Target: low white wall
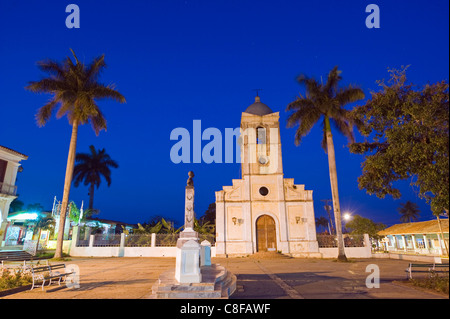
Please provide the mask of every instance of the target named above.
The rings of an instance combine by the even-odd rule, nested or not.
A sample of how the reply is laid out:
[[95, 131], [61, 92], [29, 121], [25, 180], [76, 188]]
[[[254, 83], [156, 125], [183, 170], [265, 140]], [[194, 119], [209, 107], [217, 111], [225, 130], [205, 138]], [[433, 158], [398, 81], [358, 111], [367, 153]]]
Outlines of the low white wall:
[[[176, 247], [123, 247], [125, 248], [117, 247], [74, 247], [72, 246], [71, 250], [70, 255], [74, 257], [176, 257]], [[216, 257], [216, 251], [215, 247], [211, 247], [211, 257]]]
[[433, 256], [413, 255], [406, 254], [390, 253], [374, 253], [376, 254], [372, 254], [372, 258], [378, 258], [395, 259], [411, 261], [415, 261], [429, 263], [442, 263], [442, 261], [441, 257], [437, 256]]
[[176, 257], [176, 247], [125, 247], [124, 252], [124, 257]]
[[[344, 251], [347, 258], [372, 258], [372, 250], [370, 240], [368, 234], [364, 234], [364, 247], [344, 247]], [[338, 247], [323, 248], [325, 247], [319, 247], [319, 251], [322, 255], [322, 258], [338, 258]]]
[[70, 256], [77, 257], [118, 257], [119, 255], [119, 251], [120, 247], [75, 247], [71, 246]]
[[[345, 247], [344, 250], [345, 254], [347, 258], [370, 258], [373, 256], [372, 255], [370, 247]], [[322, 254], [322, 258], [337, 258], [338, 256], [338, 249], [337, 247], [335, 248], [319, 248], [319, 252]]]

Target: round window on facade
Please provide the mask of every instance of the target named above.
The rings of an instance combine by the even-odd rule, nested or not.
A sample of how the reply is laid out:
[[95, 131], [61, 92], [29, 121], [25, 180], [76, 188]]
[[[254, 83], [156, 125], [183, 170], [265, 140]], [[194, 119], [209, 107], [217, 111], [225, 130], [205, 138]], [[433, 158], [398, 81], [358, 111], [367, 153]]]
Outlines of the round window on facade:
[[266, 196], [269, 192], [268, 188], [266, 187], [262, 187], [259, 189], [259, 193], [263, 196]]

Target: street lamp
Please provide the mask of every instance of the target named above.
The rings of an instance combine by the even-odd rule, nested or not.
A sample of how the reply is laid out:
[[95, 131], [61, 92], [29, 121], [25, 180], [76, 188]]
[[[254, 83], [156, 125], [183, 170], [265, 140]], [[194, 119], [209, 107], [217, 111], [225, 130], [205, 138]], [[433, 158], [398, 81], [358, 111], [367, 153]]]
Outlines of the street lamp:
[[352, 218], [351, 214], [347, 212], [346, 214], [345, 212], [343, 216], [344, 220], [348, 221]]

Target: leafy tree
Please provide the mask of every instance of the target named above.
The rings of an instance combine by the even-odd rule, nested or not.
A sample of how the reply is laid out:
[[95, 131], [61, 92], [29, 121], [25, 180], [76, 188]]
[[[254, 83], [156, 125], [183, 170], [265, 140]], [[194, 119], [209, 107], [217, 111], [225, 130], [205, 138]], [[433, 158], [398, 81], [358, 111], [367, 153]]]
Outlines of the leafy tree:
[[420, 212], [419, 206], [417, 204], [410, 201], [405, 202], [407, 203], [402, 203], [398, 209], [399, 214], [400, 212], [401, 218], [400, 216], [400, 221], [404, 223], [415, 221], [417, 221], [419, 216]]
[[80, 209], [77, 208], [76, 204], [72, 201], [70, 201], [69, 204], [69, 220], [70, 220], [77, 223], [81, 221], [80, 218], [80, 217], [82, 218], [80, 213]]
[[133, 229], [133, 233], [136, 234], [144, 234], [159, 233], [162, 227], [162, 223], [160, 220], [159, 222], [152, 226], [153, 225], [148, 224], [144, 226], [143, 225], [139, 223], [137, 224], [138, 228], [137, 229]]
[[[97, 136], [100, 131], [107, 128], [107, 124], [103, 114], [97, 104], [97, 100], [111, 98], [121, 103], [125, 102], [123, 95], [115, 90], [114, 85], [105, 85], [98, 82], [99, 75], [106, 66], [103, 55], [96, 58], [87, 66], [79, 60], [71, 49], [76, 64], [68, 57], [61, 62], [50, 60], [38, 61], [38, 67], [49, 76], [38, 81], [31, 81], [25, 88], [36, 93], [47, 93], [52, 95], [51, 100], [39, 109], [36, 115], [36, 119], [39, 126], [43, 126], [48, 122], [57, 106], [60, 105], [55, 117], [59, 118], [66, 116], [72, 127], [72, 131], [67, 162], [60, 218], [60, 229], [64, 229], [75, 158], [78, 130], [79, 126], [90, 122]], [[64, 232], [59, 230], [58, 234], [55, 258], [61, 258]]]
[[77, 163], [74, 168], [73, 174], [74, 186], [78, 187], [81, 182], [84, 182], [84, 185], [89, 185], [89, 209], [94, 209], [93, 205], [94, 199], [94, 191], [95, 187], [99, 188], [102, 177], [107, 181], [109, 187], [111, 183], [111, 167], [118, 168], [117, 162], [111, 159], [110, 155], [106, 153], [105, 149], [96, 150], [94, 146], [90, 144], [90, 153], [77, 153], [75, 160]]
[[215, 225], [216, 215], [216, 204], [214, 203], [210, 203], [212, 204], [209, 204], [208, 208], [205, 212], [204, 215], [199, 218], [201, 222], [208, 222], [213, 225]]
[[170, 221], [166, 221], [163, 217], [161, 220], [162, 226], [163, 224], [163, 229], [162, 229], [164, 233], [172, 234], [176, 234], [180, 232], [183, 227], [183, 226], [177, 229], [174, 227], [174, 223]]
[[171, 218], [164, 217], [161, 215], [153, 215], [155, 216], [151, 216], [148, 221], [142, 224], [145, 227], [152, 227], [158, 224], [161, 224], [161, 220], [164, 219], [166, 222], [171, 223], [174, 225], [178, 223], [176, 221], [171, 219]]
[[94, 209], [89, 209], [83, 210], [83, 214], [81, 216], [81, 209], [79, 209], [76, 205], [74, 201], [70, 201], [68, 206], [69, 210], [69, 220], [74, 221], [72, 222], [78, 223], [82, 221], [85, 221], [94, 215], [99, 213], [99, 211]]
[[338, 246], [338, 260], [342, 261], [346, 261], [342, 231], [341, 215], [339, 198], [335, 154], [331, 128], [332, 123], [337, 131], [344, 135], [352, 142], [354, 141], [353, 130], [353, 122], [348, 111], [343, 107], [347, 104], [364, 98], [364, 92], [359, 88], [351, 86], [343, 88], [337, 87], [341, 79], [340, 72], [336, 66], [330, 72], [326, 84], [320, 83], [315, 79], [302, 75], [297, 78], [298, 82], [306, 87], [306, 96], [301, 96], [287, 106], [287, 110], [292, 112], [287, 120], [288, 127], [298, 126], [295, 136], [295, 144], [299, 145], [303, 137], [308, 134], [314, 125], [321, 120], [323, 132], [322, 146], [328, 154], [329, 170], [334, 212], [336, 223]]
[[359, 188], [366, 190], [368, 194], [374, 194], [381, 199], [390, 194], [393, 198], [401, 198], [401, 191], [393, 185], [396, 181], [411, 179], [411, 186], [416, 189], [420, 198], [424, 198], [430, 206], [434, 214], [439, 214], [449, 209], [449, 101], [448, 82], [441, 81], [435, 84], [428, 84], [420, 88], [407, 82], [406, 75], [407, 66], [400, 70], [389, 70], [390, 78], [386, 84], [384, 80], [378, 82], [381, 88], [380, 92], [371, 92], [371, 98], [365, 105], [355, 108], [352, 112], [353, 118], [364, 123], [361, 132], [365, 138], [365, 142], [352, 144], [350, 148], [351, 152], [366, 155], [363, 164], [362, 175], [358, 178]]
[[10, 205], [9, 213], [12, 213], [17, 212], [23, 210], [24, 204], [22, 201], [17, 198], [13, 200]]
[[356, 234], [360, 235], [367, 234], [372, 238], [377, 239], [381, 239], [383, 236], [378, 235], [378, 232], [386, 228], [386, 225], [379, 223], [374, 222], [370, 219], [362, 217], [359, 215], [354, 215], [352, 219], [346, 223], [346, 228], [349, 229], [351, 234]]
[[200, 234], [214, 234], [215, 232], [215, 225], [210, 223], [209, 221], [202, 221], [198, 219], [194, 218], [194, 230], [198, 232]]

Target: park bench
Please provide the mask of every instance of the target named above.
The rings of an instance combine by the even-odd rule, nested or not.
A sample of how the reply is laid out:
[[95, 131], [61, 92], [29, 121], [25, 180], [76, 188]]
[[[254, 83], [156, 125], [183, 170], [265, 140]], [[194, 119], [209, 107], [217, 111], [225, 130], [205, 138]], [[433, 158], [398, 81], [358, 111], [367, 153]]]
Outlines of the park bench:
[[424, 264], [410, 263], [408, 267], [405, 271], [406, 273], [407, 271], [407, 278], [412, 279], [412, 273], [415, 272], [424, 272], [428, 273], [435, 272], [448, 272], [449, 265], [447, 264], [442, 264], [430, 263]]
[[31, 272], [31, 267], [32, 269], [33, 265], [37, 266], [41, 264], [41, 262], [45, 262], [46, 265], [48, 265], [48, 260], [42, 261], [43, 260], [31, 261], [25, 260], [23, 261], [1, 261], [0, 272], [1, 273], [5, 270], [9, 270], [13, 269], [14, 270], [18, 269], [24, 272], [29, 273]]
[[[61, 280], [65, 281], [67, 277], [74, 272], [65, 272], [65, 268], [65, 264], [57, 264], [55, 265], [50, 265], [31, 268], [32, 278], [33, 282], [30, 290], [33, 290], [37, 282], [42, 282], [41, 286], [43, 291], [46, 282], [48, 281], [48, 287], [53, 283], [51, 282], [57, 280], [59, 285], [61, 285]], [[62, 274], [60, 270], [64, 270]]]

